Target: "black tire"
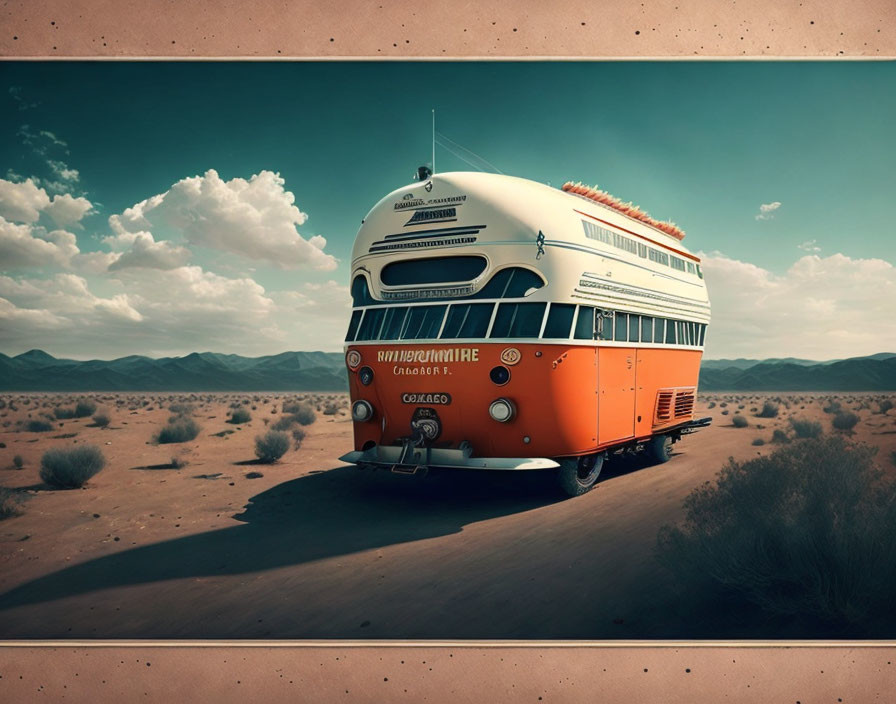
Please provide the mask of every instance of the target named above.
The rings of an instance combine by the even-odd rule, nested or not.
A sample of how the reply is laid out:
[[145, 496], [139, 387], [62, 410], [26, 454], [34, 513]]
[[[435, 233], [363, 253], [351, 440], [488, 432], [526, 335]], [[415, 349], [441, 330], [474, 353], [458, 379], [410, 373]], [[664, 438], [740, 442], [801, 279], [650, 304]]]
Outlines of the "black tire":
[[646, 455], [658, 464], [667, 462], [671, 458], [672, 448], [672, 439], [670, 435], [659, 435], [651, 438], [647, 443], [645, 449]]
[[604, 452], [599, 454], [573, 458], [563, 458], [559, 460], [558, 480], [561, 487], [569, 496], [574, 497], [584, 494], [591, 490], [596, 483], [599, 476], [606, 456]]

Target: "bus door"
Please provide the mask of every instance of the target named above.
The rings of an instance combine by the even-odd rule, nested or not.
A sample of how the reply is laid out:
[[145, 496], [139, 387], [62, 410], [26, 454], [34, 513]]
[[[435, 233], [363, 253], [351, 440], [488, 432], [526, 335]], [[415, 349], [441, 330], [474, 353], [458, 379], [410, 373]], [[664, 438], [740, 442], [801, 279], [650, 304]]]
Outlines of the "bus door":
[[631, 348], [599, 347], [598, 374], [599, 395], [598, 438], [599, 445], [628, 439], [634, 436], [636, 350]]

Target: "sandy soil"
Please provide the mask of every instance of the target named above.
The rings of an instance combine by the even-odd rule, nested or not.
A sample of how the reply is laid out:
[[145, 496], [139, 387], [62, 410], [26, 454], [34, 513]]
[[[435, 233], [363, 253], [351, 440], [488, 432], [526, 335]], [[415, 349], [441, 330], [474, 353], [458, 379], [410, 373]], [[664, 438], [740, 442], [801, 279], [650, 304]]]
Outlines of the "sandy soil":
[[[790, 416], [818, 420], [828, 432], [832, 416], [821, 411], [828, 394], [712, 394], [701, 397], [697, 414], [713, 416], [713, 426], [681, 440], [670, 463], [652, 467], [632, 460], [608, 463], [597, 488], [583, 497], [564, 501], [547, 476], [533, 474], [451, 473], [421, 478], [358, 470], [335, 459], [351, 446], [351, 425], [345, 414], [318, 417], [301, 446], [274, 465], [253, 465], [253, 440], [289, 394], [199, 394], [195, 417], [203, 427], [196, 441], [174, 445], [153, 445], [151, 436], [166, 423], [171, 395], [94, 395], [111, 412], [110, 428], [91, 427], [91, 419], [59, 421], [51, 433], [17, 431], [16, 422], [73, 399], [54, 395], [8, 395], [18, 410], [0, 409], [0, 443], [0, 486], [21, 489], [23, 514], [0, 522], [0, 638], [263, 638], [542, 639], [791, 637], [795, 634], [761, 633], [753, 623], [696, 617], [693, 603], [685, 606], [653, 554], [659, 527], [683, 518], [682, 501], [691, 490], [714, 477], [729, 456], [741, 460], [773, 451], [772, 430], [788, 430]], [[81, 490], [51, 490], [38, 479], [39, 458], [46, 449], [76, 443], [97, 444], [106, 455], [108, 466]], [[874, 403], [860, 410], [854, 439], [880, 447], [879, 464], [892, 471], [896, 439], [896, 409], [882, 416]], [[229, 402], [250, 398], [253, 420], [239, 427], [225, 423]], [[750, 412], [770, 396], [790, 402], [775, 419], [760, 419]], [[836, 394], [847, 407], [861, 406], [871, 395]], [[750, 426], [736, 429], [729, 420], [741, 404]], [[176, 455], [189, 463], [181, 469], [166, 468]], [[13, 469], [13, 455], [23, 457], [24, 469]], [[130, 411], [128, 399], [149, 401]]]

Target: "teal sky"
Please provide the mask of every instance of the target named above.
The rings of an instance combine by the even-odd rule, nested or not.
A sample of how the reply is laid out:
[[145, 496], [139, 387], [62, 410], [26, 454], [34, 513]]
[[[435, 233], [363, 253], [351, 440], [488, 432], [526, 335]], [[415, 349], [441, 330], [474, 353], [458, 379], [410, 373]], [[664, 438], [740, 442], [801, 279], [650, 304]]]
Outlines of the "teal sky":
[[[0, 177], [12, 181], [45, 174], [51, 149], [40, 154], [23, 141], [23, 132], [49, 131], [68, 146], [56, 156], [80, 174], [70, 193], [87, 197], [95, 209], [74, 230], [81, 253], [104, 249], [99, 238], [111, 234], [107, 217], [165, 190], [181, 179], [215, 169], [225, 181], [267, 170], [279, 173], [309, 219], [297, 229], [305, 239], [320, 234], [328, 240], [325, 251], [340, 260], [336, 271], [282, 271], [257, 265], [251, 274], [267, 290], [285, 290], [300, 283], [346, 282], [352, 242], [363, 214], [385, 193], [409, 181], [416, 166], [430, 160], [430, 109], [436, 108], [437, 130], [506, 173], [558, 185], [569, 179], [596, 185], [686, 229], [685, 243], [692, 251], [717, 252], [780, 278], [805, 254], [896, 261], [892, 208], [896, 152], [896, 62], [441, 62], [183, 63], [70, 62], [0, 63]], [[437, 170], [468, 170], [472, 167], [438, 146]], [[191, 261], [210, 270], [225, 265], [213, 254], [197, 248]], [[52, 276], [49, 268], [6, 273], [17, 280]], [[768, 219], [757, 219], [762, 204], [780, 203]], [[0, 339], [7, 353], [18, 345]]]

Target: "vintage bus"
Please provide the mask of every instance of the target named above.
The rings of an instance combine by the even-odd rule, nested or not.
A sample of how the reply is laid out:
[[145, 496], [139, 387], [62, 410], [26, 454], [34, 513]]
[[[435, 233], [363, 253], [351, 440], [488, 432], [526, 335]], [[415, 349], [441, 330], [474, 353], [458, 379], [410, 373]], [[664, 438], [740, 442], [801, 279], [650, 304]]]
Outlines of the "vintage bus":
[[696, 390], [710, 307], [699, 259], [680, 244], [684, 232], [600, 191], [569, 183], [560, 189], [526, 179], [494, 174], [459, 172], [432, 174], [423, 171], [422, 179], [387, 195], [364, 217], [353, 248], [351, 282], [353, 309], [346, 338], [345, 357], [348, 370], [355, 449], [342, 457], [343, 461], [409, 473], [436, 467], [506, 470], [552, 469], [569, 495], [581, 495], [593, 487], [608, 455], [642, 450], [659, 462], [669, 459], [672, 444], [710, 419], [694, 419]]

